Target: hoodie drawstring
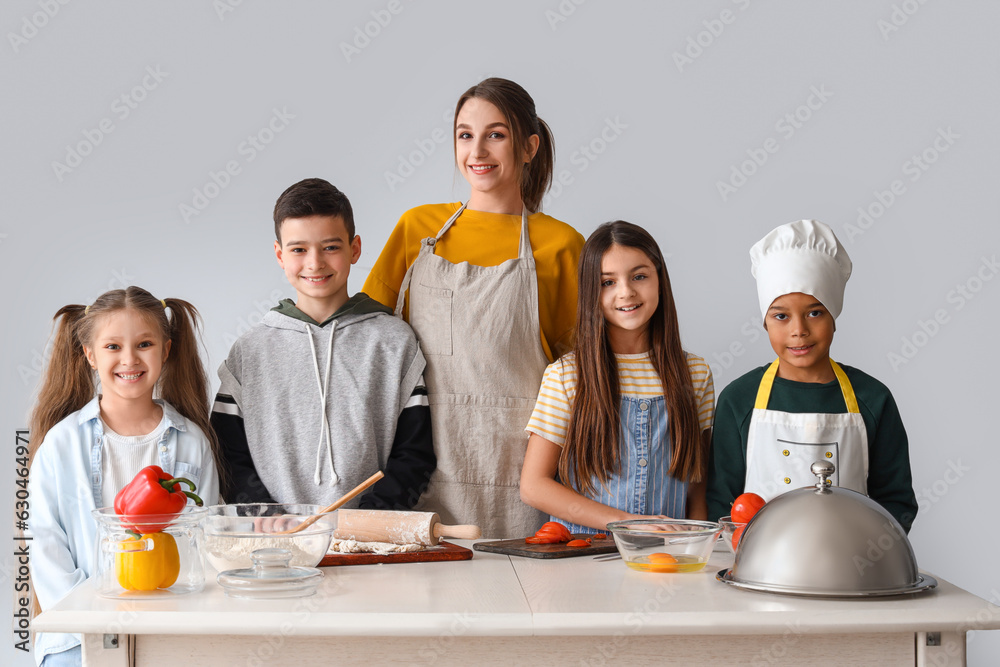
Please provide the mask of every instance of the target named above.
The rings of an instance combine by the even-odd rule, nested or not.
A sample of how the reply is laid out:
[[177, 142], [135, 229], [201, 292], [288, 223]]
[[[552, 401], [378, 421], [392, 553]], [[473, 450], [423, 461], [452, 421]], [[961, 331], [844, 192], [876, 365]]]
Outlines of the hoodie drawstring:
[[314, 341], [308, 324], [305, 325], [314, 362], [314, 366], [320, 398], [321, 408], [321, 429], [315, 468], [314, 482], [317, 486], [322, 483], [321, 462], [324, 440], [326, 440], [330, 469], [332, 476], [329, 486], [334, 486], [340, 481], [334, 465], [332, 441], [327, 413], [327, 392], [329, 384], [329, 377], [332, 364], [334, 333], [337, 327], [337, 323], [335, 319], [331, 324], [328, 349], [328, 357], [324, 376], [322, 381], [320, 375], [319, 361]]

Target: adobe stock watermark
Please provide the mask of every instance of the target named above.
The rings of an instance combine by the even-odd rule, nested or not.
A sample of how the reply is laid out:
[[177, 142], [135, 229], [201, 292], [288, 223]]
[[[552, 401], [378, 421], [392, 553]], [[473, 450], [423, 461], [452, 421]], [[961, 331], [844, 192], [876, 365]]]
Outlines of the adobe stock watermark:
[[543, 198], [543, 207], [559, 198], [575, 181], [576, 175], [581, 174], [586, 171], [607, 151], [611, 144], [617, 142], [629, 125], [621, 121], [620, 116], [606, 117], [601, 127], [590, 140], [579, 145], [570, 156], [569, 161], [576, 170], [564, 169], [553, 175], [551, 187]]
[[402, 0], [389, 0], [384, 8], [370, 11], [372, 19], [361, 25], [355, 26], [351, 41], [341, 41], [339, 47], [348, 64], [372, 44], [393, 21], [395, 17], [404, 12], [405, 6]]
[[426, 645], [417, 650], [417, 655], [423, 664], [435, 664], [452, 649], [457, 639], [467, 635], [472, 626], [472, 617], [467, 610], [460, 613], [453, 614], [448, 629], [444, 631]]
[[909, 22], [910, 18], [914, 16], [928, 0], [904, 0], [901, 3], [892, 5], [892, 10], [887, 18], [881, 18], [876, 21], [876, 26], [879, 30], [884, 41], [888, 41], [893, 34], [898, 31]]
[[[687, 38], [685, 47], [681, 50], [675, 50], [672, 55], [673, 61], [679, 72], [683, 73], [685, 68], [691, 65], [713, 46], [725, 31], [727, 27], [735, 23], [739, 14], [728, 8], [722, 10], [717, 16], [702, 21], [703, 29]], [[737, 6], [740, 12], [745, 11], [751, 4], [751, 0], [731, 0], [733, 4]]]
[[8, 32], [7, 37], [14, 53], [18, 54], [20, 50], [39, 34], [59, 12], [62, 6], [69, 4], [70, 0], [38, 0], [37, 5], [39, 10], [22, 17], [18, 32]]
[[169, 75], [157, 66], [147, 66], [142, 77], [137, 84], [115, 98], [110, 105], [111, 116], [104, 117], [93, 127], [82, 130], [83, 138], [75, 143], [66, 145], [63, 161], [53, 160], [51, 164], [54, 174], [59, 182], [81, 165], [86, 158], [117, 128], [115, 118], [119, 123], [127, 120], [152, 91], [157, 89]]
[[264, 125], [254, 133], [249, 135], [235, 147], [236, 157], [229, 160], [217, 170], [210, 170], [203, 185], [193, 188], [190, 202], [179, 203], [179, 212], [184, 222], [189, 224], [193, 218], [200, 215], [231, 183], [233, 178], [243, 172], [244, 166], [254, 161], [289, 125], [296, 116], [288, 111], [286, 106], [279, 109], [276, 107], [272, 109], [272, 115]]
[[[900, 525], [895, 522], [886, 521], [882, 525], [881, 532], [867, 540], [864, 553], [855, 554], [851, 559], [859, 575], [862, 576], [905, 540], [905, 533]], [[931, 484], [922, 486], [915, 494], [918, 506], [917, 514], [925, 517], [928, 512], [948, 494], [953, 487], [960, 483], [966, 473], [972, 471], [971, 467], [964, 465], [960, 459], [949, 460], [943, 474]], [[917, 515], [907, 513], [903, 515], [904, 521], [912, 522]]]
[[623, 622], [629, 631], [618, 631], [611, 635], [610, 640], [602, 642], [596, 650], [585, 656], [581, 656], [578, 664], [584, 667], [604, 667], [610, 665], [617, 665], [621, 663], [621, 649], [632, 641], [632, 637], [638, 634], [650, 621], [657, 614], [677, 595], [678, 589], [677, 585], [669, 578], [658, 578], [658, 585], [655, 590], [650, 593], [642, 604], [637, 604], [625, 617]]
[[[21, 364], [17, 365], [17, 372], [24, 386], [27, 387], [38, 380], [51, 354], [54, 341], [54, 335], [50, 335], [44, 348], [40, 351], [36, 349], [32, 351], [29, 365]], [[124, 289], [134, 284], [134, 276], [128, 273], [125, 267], [119, 270], [112, 270], [112, 277], [107, 283], [105, 291]], [[92, 304], [100, 294], [97, 294], [83, 301], [84, 305]]]
[[576, 12], [577, 8], [584, 4], [587, 0], [562, 0], [552, 9], [548, 9], [544, 12], [544, 16], [550, 27], [553, 32], [557, 30], [560, 24], [564, 23]]
[[965, 308], [1000, 271], [1000, 265], [994, 253], [991, 257], [982, 256], [979, 265], [967, 279], [956, 284], [945, 296], [947, 307], [937, 308], [929, 317], [917, 319], [915, 330], [910, 334], [901, 337], [899, 350], [887, 352], [887, 360], [892, 370], [896, 372], [915, 358], [919, 351], [927, 346], [953, 318], [954, 314]]
[[422, 137], [412, 140], [415, 148], [406, 153], [398, 153], [397, 158], [397, 165], [394, 171], [385, 170], [383, 175], [390, 192], [395, 192], [398, 187], [402, 185], [444, 144], [451, 139], [451, 128], [454, 115], [454, 107], [447, 107], [440, 116], [444, 126], [438, 126], [427, 132]]
[[270, 292], [267, 299], [255, 301], [253, 310], [247, 315], [238, 319], [237, 326], [233, 331], [225, 333], [223, 337], [224, 342], [227, 349], [232, 347], [236, 340], [251, 329], [252, 327], [261, 322], [265, 314], [280, 301], [282, 294], [281, 290], [275, 289]]
[[238, 8], [243, 5], [244, 0], [213, 0], [213, 8], [215, 11], [220, 22], [224, 22], [228, 14], [232, 13]]
[[248, 647], [245, 665], [249, 667], [260, 667], [273, 664], [279, 659], [286, 641], [297, 633], [297, 629], [301, 623], [309, 619], [311, 615], [321, 609], [328, 600], [331, 592], [327, 587], [332, 586], [336, 591], [339, 586], [335, 583], [330, 583], [326, 580], [322, 583], [320, 588], [314, 596], [298, 598], [290, 611], [295, 615], [290, 619], [284, 620], [278, 625], [276, 630], [260, 636], [256, 645]]
[[748, 183], [781, 147], [782, 143], [792, 139], [834, 95], [824, 84], [811, 86], [809, 94], [801, 105], [779, 117], [773, 126], [780, 138], [768, 137], [760, 146], [746, 149], [747, 159], [731, 165], [729, 179], [716, 181], [716, 186], [722, 202], [727, 202], [729, 198]]
[[775, 664], [787, 664], [789, 648], [796, 645], [800, 640], [805, 631], [797, 619], [794, 623], [786, 623], [784, 632], [779, 636], [766, 648], [758, 650], [751, 659], [749, 664], [753, 667], [762, 667]]
[[734, 340], [721, 352], [712, 352], [713, 368], [721, 367], [723, 369], [728, 369], [733, 366], [736, 360], [745, 354], [749, 350], [748, 346], [760, 339], [765, 333], [759, 311], [755, 311], [748, 318], [744, 319], [739, 328], [741, 338]]
[[[857, 209], [858, 216], [855, 222], [846, 224], [844, 228], [848, 241], [853, 242], [873, 227], [880, 218], [908, 191], [906, 182], [902, 179], [893, 179], [886, 188], [873, 190], [873, 200]], [[910, 184], [920, 180], [931, 167], [940, 159], [942, 155], [950, 150], [961, 137], [950, 126], [937, 128], [935, 137], [927, 146], [904, 161], [899, 169]]]

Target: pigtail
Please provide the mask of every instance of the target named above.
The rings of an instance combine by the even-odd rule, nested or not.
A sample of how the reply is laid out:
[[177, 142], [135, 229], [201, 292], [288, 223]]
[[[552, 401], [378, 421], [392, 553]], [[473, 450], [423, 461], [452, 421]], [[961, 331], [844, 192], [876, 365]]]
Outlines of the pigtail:
[[523, 166], [521, 178], [521, 198], [528, 211], [533, 213], [540, 210], [543, 196], [550, 186], [552, 181], [554, 168], [554, 141], [552, 133], [546, 122], [536, 116], [537, 125], [531, 133], [539, 135], [539, 145], [534, 157], [531, 161]]
[[224, 469], [220, 466], [220, 454], [218, 440], [210, 422], [209, 381], [200, 358], [197, 333], [200, 317], [194, 305], [181, 299], [167, 298], [162, 301], [164, 308], [170, 311], [169, 325], [170, 353], [162, 371], [160, 381], [160, 397], [179, 411], [182, 415], [200, 428], [209, 440], [213, 457], [220, 475]]
[[94, 397], [96, 390], [95, 381], [77, 331], [79, 322], [86, 316], [87, 308], [81, 305], [67, 305], [58, 310], [53, 320], [57, 322], [51, 355], [42, 379], [41, 387], [30, 421], [29, 464], [50, 429], [69, 415], [85, 406]]

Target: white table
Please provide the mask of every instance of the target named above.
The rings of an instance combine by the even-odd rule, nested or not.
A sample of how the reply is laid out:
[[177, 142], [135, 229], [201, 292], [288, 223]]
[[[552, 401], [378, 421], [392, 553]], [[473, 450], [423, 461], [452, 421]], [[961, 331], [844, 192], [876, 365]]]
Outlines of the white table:
[[287, 600], [249, 601], [227, 598], [212, 576], [203, 593], [165, 600], [135, 601], [98, 598], [88, 582], [34, 620], [35, 631], [84, 632], [88, 665], [211, 665], [320, 664], [331, 662], [372, 666], [398, 664], [547, 664], [598, 665], [615, 663], [668, 665], [725, 664], [770, 665], [832, 664], [871, 665], [965, 665], [965, 632], [1000, 628], [1000, 608], [938, 578], [939, 587], [928, 593], [876, 600], [820, 600], [747, 592], [716, 582], [715, 572], [732, 564], [730, 554], [716, 553], [706, 569], [699, 573], [663, 574], [634, 572], [618, 561], [595, 561], [591, 558], [539, 560], [476, 552], [472, 561], [359, 566], [325, 568], [326, 576], [316, 596]]

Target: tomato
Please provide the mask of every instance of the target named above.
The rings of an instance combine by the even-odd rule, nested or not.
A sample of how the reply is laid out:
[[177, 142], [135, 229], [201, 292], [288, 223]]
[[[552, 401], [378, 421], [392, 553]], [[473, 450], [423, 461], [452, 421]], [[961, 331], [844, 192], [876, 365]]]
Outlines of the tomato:
[[734, 552], [736, 551], [739, 542], [741, 538], [742, 534], [746, 527], [747, 526], [743, 525], [735, 529], [731, 539]]
[[525, 539], [528, 544], [544, 544], [568, 542], [572, 537], [568, 529], [561, 523], [549, 521], [545, 523], [533, 536]]
[[607, 535], [603, 533], [598, 533], [594, 535], [593, 534], [593, 539], [607, 539]]
[[732, 505], [731, 518], [734, 523], [748, 523], [753, 517], [765, 504], [764, 499], [756, 493], [744, 493], [737, 497]]
[[573, 539], [567, 543], [567, 546], [574, 547], [584, 547], [591, 546], [591, 541], [588, 539]]

